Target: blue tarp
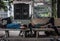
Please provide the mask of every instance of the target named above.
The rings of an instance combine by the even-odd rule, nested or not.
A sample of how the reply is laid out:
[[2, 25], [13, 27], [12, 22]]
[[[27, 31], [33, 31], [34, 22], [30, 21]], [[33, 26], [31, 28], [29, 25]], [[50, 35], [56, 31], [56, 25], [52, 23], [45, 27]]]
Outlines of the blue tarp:
[[21, 25], [16, 23], [9, 23], [11, 24], [7, 24], [7, 29], [19, 29]]

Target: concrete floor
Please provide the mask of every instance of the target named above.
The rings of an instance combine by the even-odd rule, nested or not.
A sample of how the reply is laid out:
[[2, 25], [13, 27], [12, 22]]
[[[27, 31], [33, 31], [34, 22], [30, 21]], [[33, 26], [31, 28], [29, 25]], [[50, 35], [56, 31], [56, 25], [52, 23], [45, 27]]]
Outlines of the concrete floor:
[[8, 41], [51, 41], [53, 40], [56, 41], [52, 38], [37, 38], [39, 39], [35, 38], [24, 38], [20, 39], [11, 39]]

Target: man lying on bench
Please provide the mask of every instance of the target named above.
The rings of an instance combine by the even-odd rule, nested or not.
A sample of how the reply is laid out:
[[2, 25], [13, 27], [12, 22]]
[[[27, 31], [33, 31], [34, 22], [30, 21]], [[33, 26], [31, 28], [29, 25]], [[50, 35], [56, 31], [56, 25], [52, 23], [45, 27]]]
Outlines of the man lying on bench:
[[10, 29], [18, 29], [26, 27], [25, 25], [22, 25], [18, 23], [12, 23], [12, 21], [10, 17], [6, 17], [8, 18], [3, 18], [2, 20], [3, 24], [6, 20], [6, 22], [3, 26], [5, 27], [3, 28]]
[[[49, 22], [46, 23], [45, 25], [51, 24], [49, 25], [51, 25], [51, 29], [52, 27], [58, 35], [60, 35], [57, 29], [57, 26], [56, 28], [54, 23], [55, 21], [53, 17], [51, 17], [49, 21]], [[48, 27], [49, 27], [49, 26], [48, 25]]]

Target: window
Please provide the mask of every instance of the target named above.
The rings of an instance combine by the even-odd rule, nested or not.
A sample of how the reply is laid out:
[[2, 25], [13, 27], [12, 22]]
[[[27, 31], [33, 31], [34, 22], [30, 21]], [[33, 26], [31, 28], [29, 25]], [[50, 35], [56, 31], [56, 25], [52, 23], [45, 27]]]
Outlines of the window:
[[30, 19], [29, 14], [29, 4], [21, 3], [17, 4], [14, 4], [14, 19], [22, 19], [22, 20], [26, 19]]

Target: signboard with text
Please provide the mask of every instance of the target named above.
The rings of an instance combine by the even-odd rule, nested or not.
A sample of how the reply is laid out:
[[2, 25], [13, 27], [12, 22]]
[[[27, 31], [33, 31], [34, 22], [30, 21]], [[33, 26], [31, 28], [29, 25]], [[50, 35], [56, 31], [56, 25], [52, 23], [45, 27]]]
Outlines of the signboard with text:
[[36, 16], [37, 17], [51, 17], [51, 7], [50, 7], [46, 5], [43, 4], [45, 3], [40, 4], [36, 3], [35, 5], [34, 3], [34, 13]]

